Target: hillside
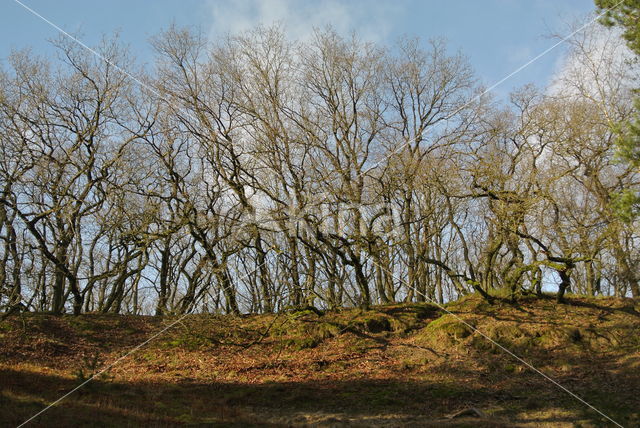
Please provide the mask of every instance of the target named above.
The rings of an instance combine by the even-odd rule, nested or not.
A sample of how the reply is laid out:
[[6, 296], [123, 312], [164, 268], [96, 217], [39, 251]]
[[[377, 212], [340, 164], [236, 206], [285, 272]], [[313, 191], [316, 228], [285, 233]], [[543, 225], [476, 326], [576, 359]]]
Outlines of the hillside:
[[[185, 425], [242, 426], [261, 425], [284, 426], [608, 426], [605, 419], [492, 344], [478, 333], [436, 307], [425, 304], [380, 306], [368, 311], [353, 309], [321, 314], [310, 311], [236, 317], [193, 314], [36, 419], [31, 426], [164, 426]], [[446, 308], [520, 356], [624, 426], [640, 425], [640, 302], [628, 299], [589, 299], [570, 296], [568, 305], [559, 305], [550, 299], [524, 299], [515, 304], [500, 302], [490, 305], [473, 296], [449, 304]], [[177, 318], [90, 314], [75, 317], [23, 313], [0, 322], [0, 426], [16, 426]], [[479, 410], [483, 416], [469, 414], [471, 407]]]

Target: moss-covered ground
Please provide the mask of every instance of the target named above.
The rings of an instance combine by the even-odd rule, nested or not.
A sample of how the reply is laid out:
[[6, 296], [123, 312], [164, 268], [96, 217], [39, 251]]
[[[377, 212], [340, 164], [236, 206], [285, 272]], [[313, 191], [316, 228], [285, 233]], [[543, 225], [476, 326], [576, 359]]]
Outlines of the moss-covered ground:
[[[270, 315], [234, 316], [190, 315], [36, 418], [32, 426], [484, 426], [600, 427], [613, 424], [500, 348], [508, 349], [622, 425], [640, 427], [640, 302], [629, 299], [569, 297], [568, 304], [558, 305], [551, 298], [498, 301], [492, 306], [473, 296], [446, 305], [448, 312], [432, 305], [403, 304], [329, 312], [297, 311]], [[22, 313], [0, 322], [0, 426], [18, 425], [167, 326], [178, 318], [89, 314], [77, 317]], [[484, 416], [450, 417], [460, 411], [475, 408]]]

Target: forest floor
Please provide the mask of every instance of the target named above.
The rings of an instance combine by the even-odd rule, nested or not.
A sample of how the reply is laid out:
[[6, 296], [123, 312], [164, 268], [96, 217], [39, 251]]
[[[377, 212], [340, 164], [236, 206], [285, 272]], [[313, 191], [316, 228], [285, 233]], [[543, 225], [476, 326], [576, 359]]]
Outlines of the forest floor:
[[[489, 341], [479, 331], [513, 352], [623, 426], [640, 426], [640, 301], [628, 299], [570, 297], [562, 306], [547, 298], [488, 304], [472, 296], [446, 305], [455, 317], [429, 304], [403, 304], [375, 307], [368, 311], [353, 309], [318, 314], [306, 310], [272, 315], [230, 316], [190, 315], [30, 422], [31, 426], [358, 426], [589, 427], [614, 426], [605, 418]], [[160, 330], [178, 318], [92, 314], [75, 317], [22, 313], [0, 322], [0, 426], [17, 426]], [[456, 316], [478, 329], [473, 331]]]

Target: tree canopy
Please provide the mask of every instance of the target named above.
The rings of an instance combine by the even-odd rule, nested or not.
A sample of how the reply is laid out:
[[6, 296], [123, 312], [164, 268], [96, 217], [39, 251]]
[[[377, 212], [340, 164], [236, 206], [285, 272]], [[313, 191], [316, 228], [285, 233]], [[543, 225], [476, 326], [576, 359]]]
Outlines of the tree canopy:
[[592, 295], [640, 296], [640, 250], [636, 219], [625, 225], [615, 211], [616, 195], [640, 189], [639, 169], [616, 160], [614, 123], [633, 123], [633, 76], [638, 76], [637, 64], [608, 58], [625, 45], [621, 39], [584, 31], [569, 41], [572, 65], [548, 88], [523, 87], [513, 92], [507, 103], [486, 96], [465, 55], [450, 52], [440, 39], [422, 43], [408, 38], [391, 47], [343, 36], [328, 28], [306, 41], [289, 40], [280, 27], [257, 28], [214, 43], [196, 30], [172, 27], [152, 39], [156, 65], [140, 75], [141, 86], [113, 67], [137, 68], [124, 47], [108, 40], [96, 48], [108, 63], [63, 38], [56, 42], [63, 64], [22, 51], [15, 52], [0, 77], [0, 306], [58, 313], [94, 311], [123, 313], [270, 312], [308, 305], [325, 308], [409, 301], [447, 301], [474, 292], [488, 299], [556, 291], [560, 301], [567, 291]]

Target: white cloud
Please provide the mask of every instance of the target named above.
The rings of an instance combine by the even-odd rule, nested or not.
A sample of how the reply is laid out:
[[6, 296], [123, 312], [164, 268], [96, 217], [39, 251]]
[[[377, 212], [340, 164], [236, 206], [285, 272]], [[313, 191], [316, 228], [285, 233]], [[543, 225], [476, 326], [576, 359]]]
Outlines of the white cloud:
[[215, 38], [229, 33], [234, 34], [251, 29], [259, 25], [269, 26], [278, 23], [282, 25], [289, 39], [306, 40], [312, 33], [314, 28], [322, 28], [330, 26], [343, 35], [353, 31], [365, 40], [379, 41], [388, 36], [392, 29], [394, 18], [398, 18], [400, 11], [397, 2], [381, 1], [372, 2], [364, 0], [347, 1], [331, 0], [305, 1], [289, 0], [209, 0], [212, 19], [210, 30], [210, 37]]
[[569, 48], [557, 65], [556, 72], [548, 88], [548, 95], [570, 96], [586, 98], [604, 104], [625, 98], [630, 99], [630, 92], [633, 87], [637, 87], [640, 70], [633, 54], [622, 39], [618, 30], [610, 29], [594, 24], [567, 42]]

